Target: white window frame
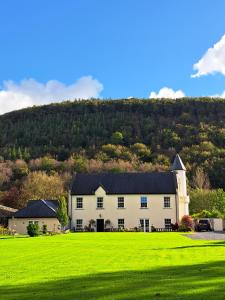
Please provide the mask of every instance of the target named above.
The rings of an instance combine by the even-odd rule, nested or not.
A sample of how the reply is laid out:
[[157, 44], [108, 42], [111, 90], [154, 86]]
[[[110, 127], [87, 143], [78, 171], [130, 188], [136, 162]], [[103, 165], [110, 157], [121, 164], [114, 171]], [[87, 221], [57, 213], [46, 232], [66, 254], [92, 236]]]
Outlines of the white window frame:
[[102, 197], [97, 197], [97, 206], [96, 204], [97, 209], [103, 209], [104, 207], [104, 198]]
[[164, 197], [164, 208], [171, 208], [171, 198], [169, 197]]
[[125, 197], [118, 197], [117, 200], [117, 208], [121, 208], [120, 209], [125, 207], [124, 198]]
[[76, 209], [83, 209], [83, 198], [81, 197], [77, 197], [76, 200]]
[[164, 222], [165, 229], [170, 229], [171, 228], [172, 220], [170, 218], [166, 218], [165, 217]]
[[121, 218], [117, 220], [118, 225], [118, 229], [124, 229], [125, 227], [125, 222], [124, 218]]
[[[140, 199], [140, 208], [144, 209], [142, 208], [148, 208], [148, 200], [147, 196], [141, 196]], [[141, 202], [145, 199], [147, 200], [145, 202]]]
[[139, 220], [141, 229], [143, 229], [144, 232], [150, 232], [150, 223], [149, 219], [145, 219], [143, 218]]
[[39, 221], [35, 220], [30, 220], [29, 219], [28, 224], [35, 224], [39, 225]]
[[81, 231], [83, 228], [83, 219], [76, 219], [76, 231]]

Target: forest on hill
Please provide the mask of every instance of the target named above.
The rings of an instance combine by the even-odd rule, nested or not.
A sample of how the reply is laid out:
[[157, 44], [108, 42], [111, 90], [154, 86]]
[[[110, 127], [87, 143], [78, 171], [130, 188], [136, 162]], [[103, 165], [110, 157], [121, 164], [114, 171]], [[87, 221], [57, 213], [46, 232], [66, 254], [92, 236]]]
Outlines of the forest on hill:
[[[179, 100], [159, 99], [94, 100], [66, 102], [25, 109], [0, 116], [0, 202], [14, 207], [23, 205], [27, 198], [34, 197], [45, 197], [41, 192], [26, 191], [34, 186], [34, 181], [38, 182], [56, 181], [59, 189], [58, 193], [66, 192], [71, 176], [75, 172], [92, 172], [155, 171], [168, 170], [174, 155], [178, 152], [186, 165], [190, 188], [210, 188], [214, 189], [225, 188], [225, 99], [201, 98], [184, 98]], [[54, 188], [52, 192], [48, 191], [49, 197], [55, 197]]]

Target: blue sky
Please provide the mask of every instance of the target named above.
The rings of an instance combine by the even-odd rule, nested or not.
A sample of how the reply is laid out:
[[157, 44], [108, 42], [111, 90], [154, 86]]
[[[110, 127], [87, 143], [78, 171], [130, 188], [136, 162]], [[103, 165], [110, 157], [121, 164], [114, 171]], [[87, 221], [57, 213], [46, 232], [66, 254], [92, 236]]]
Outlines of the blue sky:
[[[102, 98], [143, 97], [148, 98], [152, 91], [157, 96], [161, 88], [168, 87], [174, 91], [181, 90], [186, 96], [223, 95], [225, 88], [225, 41], [221, 40], [225, 32], [225, 0], [78, 0], [19, 0], [7, 0], [0, 3], [1, 16], [0, 21], [0, 87], [0, 113], [17, 108], [28, 106], [32, 98], [33, 104], [40, 104], [65, 98], [73, 98], [97, 96]], [[221, 41], [219, 48], [219, 53], [209, 53], [209, 57], [204, 57], [208, 50]], [[192, 66], [204, 58], [198, 70], [194, 71]], [[199, 77], [191, 78], [191, 74], [199, 72]], [[214, 66], [215, 57], [219, 59]]]

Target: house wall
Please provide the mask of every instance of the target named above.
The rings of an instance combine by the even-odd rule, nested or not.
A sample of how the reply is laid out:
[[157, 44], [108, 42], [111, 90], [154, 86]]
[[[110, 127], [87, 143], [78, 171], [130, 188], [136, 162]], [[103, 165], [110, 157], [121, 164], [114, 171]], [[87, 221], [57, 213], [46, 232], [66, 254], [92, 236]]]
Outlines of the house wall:
[[[70, 196], [69, 206], [69, 210], [71, 219], [71, 228], [74, 228], [76, 225], [76, 219], [83, 219], [83, 226], [87, 225], [89, 224], [89, 220], [94, 219], [94, 220], [99, 219], [110, 220], [114, 228], [118, 228], [118, 219], [124, 219], [125, 223], [125, 228], [132, 228], [140, 226], [140, 219], [149, 219], [150, 225], [153, 225], [158, 228], [164, 228], [165, 226], [164, 219], [171, 219], [172, 224], [176, 222], [176, 196], [168, 194], [158, 195], [106, 195], [106, 194], [103, 188], [99, 187], [95, 193], [95, 195], [76, 195]], [[140, 208], [140, 200], [141, 196], [147, 196], [148, 202], [148, 208]], [[83, 197], [83, 209], [77, 209], [76, 207], [76, 197]], [[100, 209], [96, 208], [97, 206], [97, 197], [103, 197], [104, 201], [104, 208]], [[118, 197], [124, 197], [124, 204], [125, 208], [118, 208], [117, 205], [118, 201]], [[164, 197], [170, 197], [171, 208], [164, 208]]]
[[38, 221], [38, 223], [40, 230], [42, 230], [42, 226], [45, 225], [47, 225], [47, 230], [50, 231], [54, 232], [58, 232], [60, 227], [60, 224], [57, 218], [13, 218], [8, 220], [8, 228], [12, 230], [17, 230], [15, 231], [19, 234], [27, 234], [27, 227], [29, 223], [29, 221]]

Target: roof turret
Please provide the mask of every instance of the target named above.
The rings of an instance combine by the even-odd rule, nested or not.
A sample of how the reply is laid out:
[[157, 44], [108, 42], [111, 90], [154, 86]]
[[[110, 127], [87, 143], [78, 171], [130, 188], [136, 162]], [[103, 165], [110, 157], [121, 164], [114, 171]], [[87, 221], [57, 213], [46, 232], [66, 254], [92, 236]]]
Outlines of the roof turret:
[[178, 170], [182, 170], [186, 171], [186, 169], [179, 155], [180, 154], [176, 154], [176, 155], [171, 168], [172, 171]]

